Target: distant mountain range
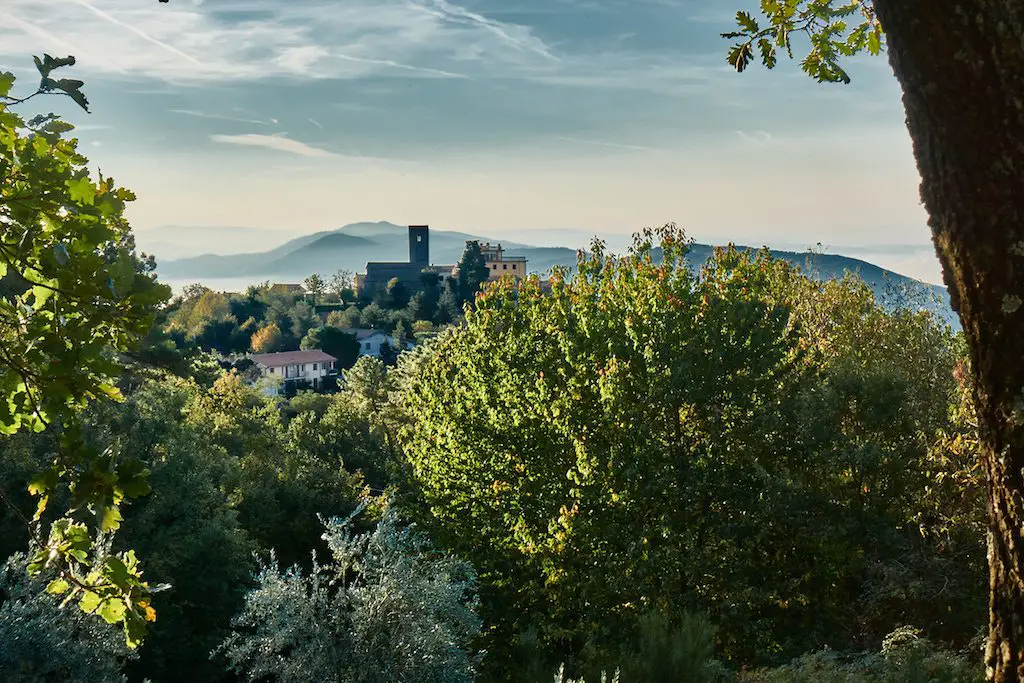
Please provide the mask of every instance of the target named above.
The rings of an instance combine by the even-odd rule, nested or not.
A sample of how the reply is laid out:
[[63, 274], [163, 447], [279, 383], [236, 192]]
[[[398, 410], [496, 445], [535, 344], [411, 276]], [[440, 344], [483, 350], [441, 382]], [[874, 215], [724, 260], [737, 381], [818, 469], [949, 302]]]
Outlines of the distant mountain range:
[[[406, 261], [408, 257], [407, 228], [386, 222], [363, 222], [347, 225], [336, 230], [314, 233], [289, 240], [270, 250], [228, 255], [209, 254], [171, 260], [159, 260], [158, 273], [162, 279], [203, 281], [230, 278], [247, 278], [254, 282], [266, 280], [300, 282], [314, 271], [326, 277], [341, 269], [364, 273], [367, 261]], [[908, 287], [927, 300], [926, 306], [956, 328], [960, 326], [949, 304], [949, 297], [944, 287], [921, 282], [859, 259], [833, 254], [772, 250], [773, 255], [798, 265], [816, 277], [839, 278], [849, 271], [857, 273], [881, 296], [893, 287]], [[565, 247], [540, 247], [504, 240], [500, 241], [510, 254], [528, 258], [530, 272], [546, 273], [556, 266], [575, 266], [577, 249]], [[495, 241], [490, 238], [458, 232], [430, 230], [430, 260], [436, 264], [454, 264], [460, 258], [467, 240]], [[690, 253], [691, 262], [701, 264], [711, 256], [713, 246], [695, 243]]]

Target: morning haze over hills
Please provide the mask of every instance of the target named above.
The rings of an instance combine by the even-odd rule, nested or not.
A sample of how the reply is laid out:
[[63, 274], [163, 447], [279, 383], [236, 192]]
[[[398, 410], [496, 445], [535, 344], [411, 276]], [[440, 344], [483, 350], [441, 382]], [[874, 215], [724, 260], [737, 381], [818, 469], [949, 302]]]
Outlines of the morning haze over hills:
[[[384, 221], [351, 223], [335, 230], [318, 232], [289, 239], [287, 231], [238, 228], [192, 228], [198, 236], [213, 229], [226, 237], [237, 235], [239, 245], [263, 246], [277, 242], [277, 246], [238, 253], [216, 254], [205, 253], [177, 258], [160, 258], [166, 252], [156, 240], [141, 245], [157, 255], [159, 276], [177, 288], [193, 280], [211, 285], [228, 280], [238, 289], [245, 280], [254, 283], [266, 280], [299, 282], [314, 272], [328, 275], [339, 270], [362, 272], [369, 261], [405, 261], [408, 256], [407, 227]], [[843, 255], [806, 251], [773, 250], [772, 254], [822, 278], [840, 278], [847, 272], [856, 273], [883, 299], [895, 289], [906, 288], [920, 296], [922, 304], [956, 328], [957, 322], [944, 287], [919, 281], [863, 260]], [[561, 237], [579, 242], [573, 246], [546, 247], [510, 240], [499, 240], [509, 253], [527, 258], [530, 273], [548, 273], [556, 266], [572, 267], [576, 262], [577, 249], [587, 247], [584, 231], [563, 231]], [[432, 227], [430, 255], [432, 263], [457, 263], [468, 240], [497, 241], [489, 237]], [[691, 263], [702, 264], [711, 256], [713, 245], [694, 243], [691, 250]], [[168, 228], [163, 238], [166, 246], [174, 244], [175, 236], [190, 228]], [[625, 240], [609, 244], [612, 250], [621, 250]], [[175, 251], [182, 254], [184, 250], [179, 244]]]

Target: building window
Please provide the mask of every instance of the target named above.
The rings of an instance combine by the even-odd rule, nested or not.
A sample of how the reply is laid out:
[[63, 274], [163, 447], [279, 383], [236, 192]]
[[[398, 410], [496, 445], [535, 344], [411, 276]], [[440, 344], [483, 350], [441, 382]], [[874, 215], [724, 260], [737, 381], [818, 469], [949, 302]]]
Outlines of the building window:
[[417, 235], [417, 243], [422, 242], [422, 235]]
[[503, 264], [502, 267], [503, 270], [507, 270], [508, 269], [508, 265], [507, 264]]
[[318, 364], [316, 363], [314, 363], [312, 368], [314, 372], [318, 370]]
[[365, 350], [370, 350], [371, 346], [370, 342], [366, 342], [365, 345]]

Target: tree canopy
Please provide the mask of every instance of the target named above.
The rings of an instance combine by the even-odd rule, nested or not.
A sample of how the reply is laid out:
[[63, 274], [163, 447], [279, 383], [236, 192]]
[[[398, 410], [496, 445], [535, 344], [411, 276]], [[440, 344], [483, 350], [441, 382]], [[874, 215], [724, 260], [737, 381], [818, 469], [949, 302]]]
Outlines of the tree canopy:
[[[0, 433], [12, 434], [23, 428], [38, 432], [50, 427], [60, 432], [61, 440], [51, 463], [31, 481], [31, 489], [40, 501], [32, 525], [37, 549], [28, 566], [32, 572], [58, 571], [49, 588], [52, 592], [78, 598], [82, 609], [124, 626], [129, 644], [136, 645], [152, 615], [149, 590], [132, 551], [117, 555], [95, 552], [91, 534], [116, 531], [121, 521], [120, 503], [147, 492], [146, 470], [137, 460], [123, 459], [112, 443], [96, 451], [85, 444], [77, 417], [94, 399], [122, 400], [114, 383], [126, 355], [134, 350], [152, 326], [158, 306], [170, 296], [169, 288], [156, 282], [153, 259], [139, 259], [123, 209], [135, 196], [108, 177], [91, 174], [74, 138], [65, 137], [74, 127], [51, 114], [22, 119], [12, 108], [39, 94], [62, 93], [86, 109], [81, 80], [54, 77], [54, 70], [75, 64], [74, 58], [45, 57], [35, 61], [41, 78], [37, 91], [23, 98], [13, 97], [14, 74], [0, 72], [0, 279]], [[67, 513], [49, 525], [49, 538], [42, 538], [40, 520], [59, 485], [68, 486], [72, 494]]]

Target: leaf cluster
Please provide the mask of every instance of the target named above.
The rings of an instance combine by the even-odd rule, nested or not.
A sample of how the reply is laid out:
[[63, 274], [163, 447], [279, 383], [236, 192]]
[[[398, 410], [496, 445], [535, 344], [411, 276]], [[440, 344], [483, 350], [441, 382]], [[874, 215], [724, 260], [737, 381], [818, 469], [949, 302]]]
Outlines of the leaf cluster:
[[50, 584], [53, 590], [77, 598], [82, 609], [123, 624], [129, 645], [137, 645], [151, 616], [148, 588], [132, 555], [104, 556], [93, 543], [93, 532], [103, 534], [119, 527], [121, 502], [147, 492], [145, 469], [135, 462], [120, 460], [115, 448], [97, 450], [86, 448], [77, 425], [80, 412], [95, 399], [122, 400], [114, 381], [121, 369], [120, 356], [134, 349], [151, 328], [158, 307], [169, 297], [170, 289], [156, 282], [151, 262], [138, 259], [124, 209], [135, 196], [104, 175], [92, 176], [74, 138], [62, 137], [74, 128], [50, 113], [26, 121], [11, 109], [36, 95], [60, 92], [87, 108], [81, 80], [52, 77], [55, 70], [75, 64], [73, 57], [57, 58], [47, 55], [35, 61], [42, 80], [38, 90], [25, 98], [12, 97], [13, 74], [0, 74], [0, 315], [0, 434], [10, 435], [24, 428], [38, 433], [49, 427], [62, 433], [50, 466], [34, 479], [29, 490], [40, 499], [35, 522], [45, 510], [51, 493], [63, 482], [72, 492], [71, 510], [51, 527], [48, 538], [34, 528], [35, 555], [29, 570], [60, 567], [61, 583]]
[[727, 62], [739, 72], [743, 72], [757, 56], [768, 70], [776, 66], [780, 50], [792, 60], [794, 54], [794, 37], [802, 36], [808, 40], [807, 53], [801, 63], [803, 71], [820, 82], [849, 83], [851, 78], [841, 64], [842, 59], [851, 57], [862, 51], [878, 56], [884, 47], [884, 31], [875, 13], [873, 0], [761, 0], [760, 7], [765, 26], [750, 12], [738, 11], [736, 15], [737, 31], [723, 33], [722, 37], [739, 41], [728, 51]]

